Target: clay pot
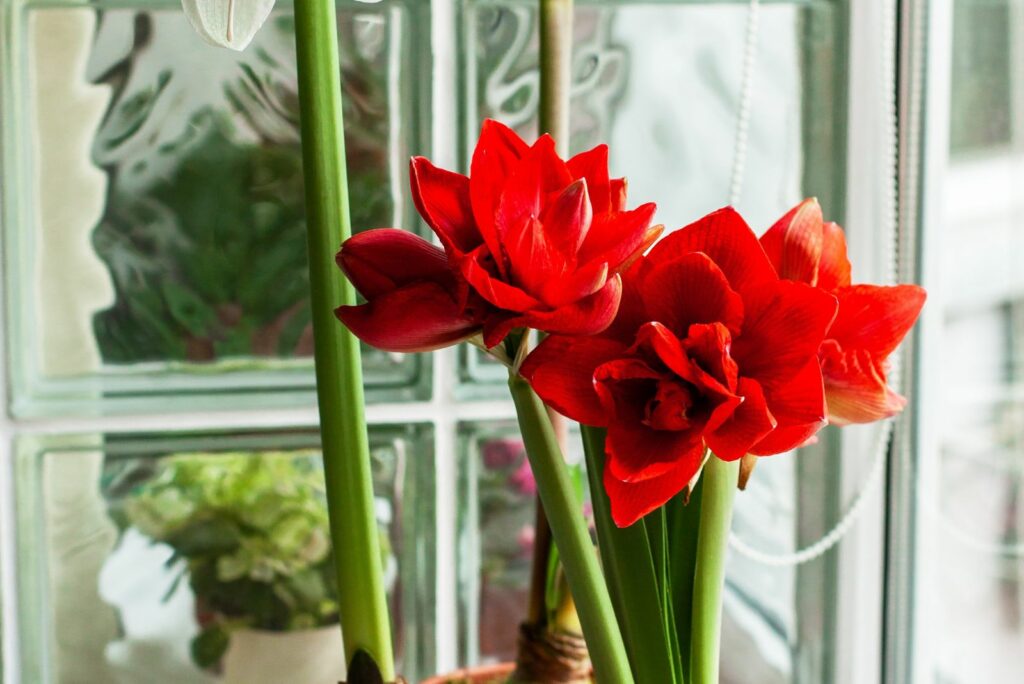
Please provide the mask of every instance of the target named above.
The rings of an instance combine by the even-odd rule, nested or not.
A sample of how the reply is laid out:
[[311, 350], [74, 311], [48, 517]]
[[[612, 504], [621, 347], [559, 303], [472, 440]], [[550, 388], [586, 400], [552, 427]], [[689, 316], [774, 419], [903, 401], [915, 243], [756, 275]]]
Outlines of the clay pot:
[[500, 664], [461, 669], [457, 671], [423, 680], [420, 684], [504, 684], [512, 673], [515, 667], [514, 663], [500, 663]]

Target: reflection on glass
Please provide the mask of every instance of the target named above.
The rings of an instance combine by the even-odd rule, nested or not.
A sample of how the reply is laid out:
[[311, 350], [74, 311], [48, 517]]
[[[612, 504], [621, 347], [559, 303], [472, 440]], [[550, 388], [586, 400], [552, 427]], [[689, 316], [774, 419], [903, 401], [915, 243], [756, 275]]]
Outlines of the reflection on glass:
[[[113, 681], [129, 683], [226, 682], [317, 684], [344, 677], [337, 603], [320, 459], [314, 432], [167, 437], [159, 435], [23, 442], [20, 449], [21, 514], [38, 522], [24, 531], [23, 588], [29, 604], [23, 607], [26, 674], [38, 682]], [[433, 463], [429, 428], [377, 428], [370, 438], [383, 561], [402, 672], [416, 678], [432, 668], [434, 645]]]
[[462, 511], [463, 527], [459, 558], [463, 582], [472, 578], [472, 584], [464, 587], [461, 607], [465, 624], [461, 634], [463, 662], [499, 662], [514, 659], [519, 624], [525, 619], [535, 530], [535, 486], [520, 438], [516, 434], [513, 423], [490, 430], [463, 435]]
[[[460, 425], [459, 534], [459, 659], [463, 665], [502, 662], [514, 659], [519, 627], [526, 616], [535, 533], [536, 487], [515, 422]], [[579, 433], [574, 430], [569, 433], [566, 458], [583, 503], [584, 513], [589, 515], [590, 508]]]
[[[93, 9], [89, 6], [27, 3], [23, 11], [11, 11], [7, 19], [29, 59], [10, 62], [28, 66], [10, 76], [18, 130], [20, 155], [4, 162], [15, 169], [42, 168], [38, 189], [22, 174], [20, 221], [8, 223], [20, 248], [44, 261], [37, 273], [31, 262], [12, 262], [22, 281], [60, 277], [83, 282], [77, 292], [53, 293], [43, 287], [42, 310], [27, 302], [19, 304], [21, 344], [31, 363], [24, 371], [26, 392], [44, 399], [73, 393], [73, 379], [100, 373], [104, 382], [77, 386], [111, 395], [163, 394], [174, 391], [248, 391], [265, 386], [308, 391], [313, 384], [308, 361], [312, 350], [306, 259], [304, 202], [292, 18], [286, 9], [276, 10], [246, 52], [238, 53], [203, 44], [176, 7]], [[390, 0], [374, 4], [341, 2], [339, 26], [353, 228], [419, 225], [407, 195], [405, 161], [411, 153], [425, 153], [421, 122], [428, 100], [413, 69], [430, 69], [418, 53], [422, 18], [430, 13], [423, 3]], [[420, 397], [425, 389], [427, 357], [388, 354], [366, 349], [366, 368], [372, 396]], [[88, 205], [75, 209], [86, 220], [57, 234], [50, 204], [64, 202], [46, 189], [79, 166], [96, 182], [75, 195]], [[78, 348], [96, 348], [96, 360], [69, 368], [37, 351], [55, 337], [73, 335]], [[81, 36], [85, 48], [80, 54], [56, 55], [48, 37], [57, 31]], [[35, 324], [52, 309], [88, 321], [79, 331]], [[57, 241], [82, 252], [66, 262], [72, 273], [47, 274]], [[45, 88], [40, 74], [53, 64], [73, 77]], [[62, 115], [37, 116], [60, 103]], [[67, 164], [53, 162], [59, 155], [71, 157]], [[276, 378], [260, 374], [280, 370]], [[50, 140], [64, 141], [52, 150]]]

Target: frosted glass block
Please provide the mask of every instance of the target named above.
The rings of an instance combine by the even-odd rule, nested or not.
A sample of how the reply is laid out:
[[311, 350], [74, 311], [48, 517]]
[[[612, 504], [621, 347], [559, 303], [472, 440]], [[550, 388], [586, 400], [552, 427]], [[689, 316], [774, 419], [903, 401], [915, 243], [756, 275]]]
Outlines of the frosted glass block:
[[[166, 411], [169, 396], [188, 395], [180, 404], [254, 405], [312, 402], [311, 336], [293, 21], [289, 5], [280, 3], [248, 49], [241, 53], [210, 47], [192, 31], [177, 2], [103, 4], [16, 1], [4, 3], [4, 229], [8, 239], [8, 291], [12, 296], [8, 330], [15, 362], [13, 408], [17, 414], [141, 409], [140, 398], [153, 397], [150, 407]], [[409, 195], [406, 162], [411, 154], [428, 153], [430, 92], [429, 3], [401, 0], [373, 3], [339, 0], [339, 30], [353, 224], [356, 231], [389, 225], [421, 229]], [[367, 348], [364, 368], [372, 399], [419, 399], [429, 394], [429, 356], [388, 354]]]
[[[462, 424], [459, 429], [459, 494], [458, 498], [459, 654], [460, 664], [467, 665], [509, 661], [514, 658], [519, 626], [526, 616], [536, 519], [536, 487], [515, 421]], [[583, 498], [584, 511], [590, 512], [582, 448], [578, 432], [574, 429], [569, 436], [566, 458]]]
[[[748, 8], [748, 2], [694, 2], [687, 0], [578, 0], [575, 10], [570, 149], [577, 153], [602, 142], [611, 145], [610, 171], [629, 180], [630, 207], [653, 200], [660, 206], [656, 219], [671, 231], [731, 202]], [[815, 0], [762, 3], [752, 76], [749, 127], [737, 207], [759, 232], [805, 196], [817, 196], [832, 218], [842, 221], [845, 211], [847, 46], [845, 3]], [[459, 17], [462, 45], [459, 75], [464, 166], [468, 161], [483, 118], [499, 118], [529, 140], [536, 136], [539, 93], [536, 5], [512, 0], [461, 0]], [[492, 387], [497, 381], [469, 354], [463, 356], [462, 381]]]
[[[44, 684], [83, 682], [182, 684], [223, 682], [319, 684], [340, 679], [344, 672], [317, 432], [307, 430], [221, 434], [154, 434], [25, 438], [17, 443], [17, 473], [19, 625], [24, 680]], [[372, 428], [371, 449], [381, 550], [401, 672], [414, 681], [435, 668], [435, 565], [434, 469], [432, 430], [428, 425]], [[254, 677], [251, 664], [258, 663], [262, 673]]]

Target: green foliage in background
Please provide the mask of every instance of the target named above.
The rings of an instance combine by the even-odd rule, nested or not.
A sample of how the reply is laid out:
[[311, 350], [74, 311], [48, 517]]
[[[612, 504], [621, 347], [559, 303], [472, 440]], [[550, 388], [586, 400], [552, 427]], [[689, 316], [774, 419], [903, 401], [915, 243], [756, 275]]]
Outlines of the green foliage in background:
[[[192, 643], [193, 657], [200, 666], [214, 665], [228, 648], [231, 630], [246, 628], [279, 631], [309, 629], [337, 622], [337, 591], [332, 563], [322, 470], [316, 453], [277, 452], [179, 455], [162, 460], [158, 475], [142, 484], [123, 500], [116, 515], [125, 527], [132, 526], [155, 541], [169, 545], [174, 551], [166, 565], [181, 569], [166, 595], [170, 596], [186, 577], [195, 593], [201, 631]], [[381, 533], [382, 544], [387, 544], [386, 534]]]
[[[103, 358], [110, 364], [149, 361], [203, 361], [250, 356], [292, 357], [312, 354], [301, 155], [297, 143], [265, 141], [261, 143], [240, 142], [227, 118], [208, 110], [195, 114], [191, 137], [177, 142], [157, 160], [168, 167], [149, 188], [114, 185], [105, 215], [94, 235], [95, 248], [110, 270], [118, 298], [112, 307], [96, 316], [94, 325]], [[391, 207], [386, 165], [365, 157], [352, 177], [354, 219], [360, 227], [377, 227], [389, 222]]]

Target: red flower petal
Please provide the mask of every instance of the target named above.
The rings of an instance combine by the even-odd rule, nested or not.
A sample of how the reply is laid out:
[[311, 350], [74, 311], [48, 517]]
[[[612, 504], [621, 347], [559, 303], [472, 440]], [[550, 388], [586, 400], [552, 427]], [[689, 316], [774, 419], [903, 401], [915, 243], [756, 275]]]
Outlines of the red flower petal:
[[642, 257], [634, 262], [622, 276], [622, 296], [616, 317], [604, 334], [616, 338], [629, 344], [633, 343], [640, 327], [653, 319], [648, 315], [644, 302], [645, 280], [651, 269], [651, 265], [646, 258]]
[[[706, 375], [711, 375], [726, 392], [735, 392], [739, 372], [737, 364], [730, 354], [731, 344], [731, 335], [724, 325], [718, 322], [710, 324], [695, 324], [690, 326], [688, 335], [683, 343], [687, 354], [695, 363], [694, 365]], [[703, 381], [706, 386], [708, 381]]]
[[578, 263], [585, 264], [594, 261], [605, 261], [613, 271], [617, 270], [646, 248], [661, 232], [652, 235], [650, 225], [656, 210], [656, 204], [648, 203], [633, 210], [612, 214], [595, 215], [588, 234], [579, 251]]
[[657, 262], [645, 279], [643, 293], [646, 312], [652, 320], [663, 323], [680, 337], [687, 336], [691, 325], [703, 323], [721, 322], [734, 334], [739, 332], [744, 316], [743, 303], [739, 295], [731, 289], [725, 275], [707, 255], [702, 253], [686, 253], [672, 260]]
[[627, 182], [625, 178], [610, 179], [610, 210], [614, 212], [625, 212], [627, 196]]
[[499, 342], [513, 329], [519, 327], [528, 327], [549, 333], [560, 333], [574, 335], [595, 335], [605, 330], [616, 315], [621, 294], [621, 279], [615, 275], [596, 293], [567, 305], [552, 310], [532, 309], [512, 318], [496, 317], [485, 322], [484, 337], [486, 346], [490, 347]]
[[547, 337], [532, 351], [523, 364], [521, 373], [545, 402], [567, 417], [587, 425], [607, 426], [607, 415], [594, 389], [593, 376], [597, 367], [624, 354], [627, 346], [616, 341], [598, 337], [573, 337], [554, 335]]
[[662, 505], [685, 488], [697, 473], [703, 460], [704, 451], [703, 444], [698, 446], [678, 459], [673, 468], [662, 476], [634, 483], [627, 483], [615, 478], [606, 466], [603, 479], [605, 488], [610, 500], [612, 518], [618, 527], [628, 527], [644, 516]]
[[364, 297], [372, 298], [419, 280], [429, 280], [450, 286], [455, 282], [444, 251], [416, 235], [400, 229], [385, 228], [361, 232], [345, 241], [336, 257], [337, 264]]
[[883, 362], [864, 350], [842, 350], [830, 339], [822, 348], [822, 370], [825, 381], [825, 392], [828, 408], [829, 422], [838, 425], [873, 422], [899, 413], [906, 406], [906, 399], [895, 392], [888, 386]]
[[542, 285], [541, 294], [541, 299], [547, 304], [554, 307], [561, 307], [593, 294], [602, 288], [607, 283], [609, 273], [607, 264], [595, 262], [581, 268], [559, 279], [550, 279]]
[[759, 455], [769, 455], [791, 450], [808, 442], [825, 424], [826, 408], [820, 368], [817, 360], [811, 360], [789, 382], [764, 389], [768, 408], [777, 422], [777, 428], [751, 448], [750, 452]]
[[338, 317], [359, 339], [379, 349], [396, 352], [410, 352], [429, 351], [452, 345], [475, 334], [480, 328], [479, 324], [461, 313], [460, 308], [449, 292], [436, 283], [421, 281], [375, 298], [363, 305], [338, 307], [335, 312]]
[[766, 437], [750, 448], [749, 453], [759, 456], [767, 456], [786, 452], [815, 442], [814, 435], [823, 427], [823, 423], [816, 422], [802, 425], [783, 427], [778, 427], [770, 433]]
[[549, 243], [555, 249], [573, 262], [591, 226], [593, 212], [587, 184], [585, 180], [578, 180], [567, 186], [544, 210], [540, 218]]
[[568, 264], [564, 255], [560, 252], [552, 248], [544, 228], [539, 219], [533, 216], [525, 216], [520, 226], [506, 234], [504, 247], [509, 256], [510, 275], [526, 291], [535, 297], [562, 279]]
[[483, 124], [480, 136], [471, 161], [469, 186], [472, 211], [482, 238], [496, 260], [499, 270], [504, 273], [505, 269], [495, 226], [495, 213], [504, 187], [512, 171], [529, 148], [511, 129], [494, 120], [486, 120]]
[[601, 144], [588, 151], [576, 155], [567, 161], [568, 170], [574, 179], [585, 179], [589, 190], [594, 214], [600, 214], [610, 210], [610, 182], [608, 168], [608, 145]]
[[[702, 392], [711, 394], [718, 401], [733, 397], [731, 388], [736, 386], [736, 365], [728, 355], [729, 334], [722, 326], [691, 326], [692, 336], [681, 342], [670, 329], [657, 322], [649, 322], [639, 329], [633, 351], [643, 348], [650, 349], [664, 365], [676, 375], [699, 388]], [[692, 355], [694, 345], [701, 347]]]
[[748, 378], [740, 378], [737, 391], [743, 401], [732, 412], [730, 417], [715, 429], [705, 434], [707, 445], [716, 456], [727, 461], [739, 459], [749, 452], [752, 447], [775, 428], [776, 422], [768, 409], [763, 391], [757, 382]]
[[480, 259], [488, 255], [478, 249], [461, 262], [461, 269], [463, 276], [473, 289], [487, 301], [499, 308], [519, 312], [525, 311], [541, 305], [539, 301], [519, 288], [509, 284], [495, 277], [480, 263]]
[[788, 381], [814, 357], [835, 314], [837, 304], [834, 297], [816, 288], [790, 281], [778, 281], [773, 285], [767, 285], [743, 298], [746, 308], [742, 334], [733, 341], [732, 354], [740, 367], [742, 375], [758, 380], [770, 397], [775, 386]]
[[819, 265], [817, 286], [832, 293], [839, 288], [849, 286], [851, 282], [851, 266], [847, 254], [847, 247], [842, 228], [836, 223], [828, 222], [823, 225], [823, 241], [821, 261]]
[[761, 245], [780, 278], [802, 282], [814, 286], [817, 282], [823, 247], [822, 210], [816, 199], [811, 198], [804, 201], [789, 211], [770, 228], [760, 240]]
[[821, 369], [816, 359], [811, 359], [799, 371], [785, 382], [776, 382], [763, 387], [766, 396], [768, 408], [776, 419], [780, 427], [815, 423], [823, 427], [826, 418], [825, 399]]
[[868, 285], [858, 285], [837, 290], [839, 309], [834, 323], [828, 332], [828, 337], [836, 340], [843, 349], [864, 349], [880, 359], [887, 357], [896, 349], [917, 319], [926, 299], [926, 292], [920, 287], [913, 285], [882, 286]]
[[430, 161], [422, 157], [414, 157], [410, 164], [410, 179], [413, 200], [418, 211], [449, 252], [458, 255], [471, 251], [481, 244], [482, 239], [474, 218], [470, 202], [469, 179], [465, 176], [435, 167]]
[[608, 457], [606, 467], [609, 475], [622, 482], [633, 483], [661, 477], [676, 469], [680, 460], [685, 460], [695, 451], [703, 452], [704, 444], [701, 434], [703, 425], [696, 425], [686, 430], [662, 430], [654, 429], [636, 421], [614, 419], [609, 423], [606, 445]]
[[754, 234], [742, 218], [734, 209], [728, 207], [712, 213], [692, 224], [666, 237], [653, 247], [647, 258], [655, 264], [671, 261], [688, 252], [704, 252], [726, 276], [731, 288], [746, 299], [748, 293], [756, 291], [765, 284], [778, 280], [777, 275]]
[[494, 217], [494, 224], [497, 235], [502, 238], [528, 216], [541, 216], [551, 194], [560, 193], [573, 181], [563, 161], [558, 157], [553, 139], [546, 135], [538, 139], [535, 143], [513, 167], [504, 184]]

